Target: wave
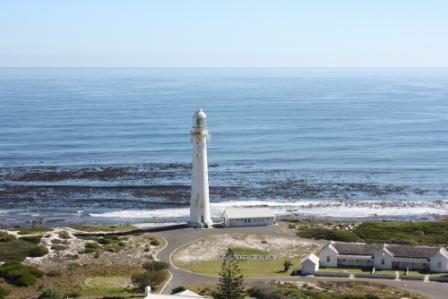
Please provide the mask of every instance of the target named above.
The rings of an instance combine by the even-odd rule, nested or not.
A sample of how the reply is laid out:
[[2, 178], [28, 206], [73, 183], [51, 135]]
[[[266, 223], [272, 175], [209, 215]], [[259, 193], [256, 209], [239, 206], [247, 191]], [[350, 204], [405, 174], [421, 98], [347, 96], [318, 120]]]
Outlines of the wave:
[[[220, 218], [225, 209], [231, 207], [267, 207], [273, 209], [277, 215], [300, 215], [307, 216], [349, 218], [360, 218], [390, 216], [416, 216], [433, 215], [448, 216], [448, 200], [427, 202], [428, 201], [402, 201], [398, 202], [382, 201], [370, 201], [350, 202], [350, 203], [338, 201], [302, 201], [293, 203], [282, 201], [267, 201], [253, 200], [251, 201], [231, 201], [211, 204], [212, 217], [216, 218]], [[189, 218], [189, 207], [184, 208], [176, 208], [141, 210], [119, 210], [100, 213], [91, 213], [91, 217], [125, 218], [132, 219], [165, 218]]]

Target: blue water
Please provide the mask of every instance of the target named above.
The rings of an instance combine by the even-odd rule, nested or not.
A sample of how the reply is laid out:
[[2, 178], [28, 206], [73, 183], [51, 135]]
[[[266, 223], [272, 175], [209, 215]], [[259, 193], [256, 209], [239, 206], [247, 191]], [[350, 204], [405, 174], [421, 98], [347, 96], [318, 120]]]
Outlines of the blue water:
[[[189, 163], [191, 159], [191, 147], [189, 136], [193, 113], [199, 106], [206, 110], [211, 138], [209, 145], [209, 162], [217, 165], [211, 172], [212, 184], [225, 185], [266, 182], [273, 178], [302, 179], [318, 184], [320, 180], [333, 183], [364, 182], [384, 186], [410, 186], [411, 190], [392, 193], [391, 198], [445, 199], [448, 194], [448, 70], [420, 69], [140, 69], [28, 69], [0, 69], [0, 166], [6, 169], [17, 166], [30, 167], [58, 166], [67, 168], [90, 165], [136, 165], [148, 163]], [[188, 176], [177, 181], [188, 183]], [[367, 192], [363, 197], [378, 196]], [[356, 189], [344, 196], [350, 198]], [[321, 196], [334, 197], [331, 192]]]

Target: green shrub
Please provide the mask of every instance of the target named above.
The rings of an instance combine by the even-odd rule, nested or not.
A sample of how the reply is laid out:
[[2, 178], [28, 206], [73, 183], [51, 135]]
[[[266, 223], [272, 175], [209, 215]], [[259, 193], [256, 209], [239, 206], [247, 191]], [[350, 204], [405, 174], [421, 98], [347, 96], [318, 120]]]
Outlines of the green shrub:
[[4, 278], [8, 282], [15, 285], [20, 286], [28, 286], [32, 285], [36, 283], [37, 279], [43, 275], [43, 272], [38, 269], [34, 267], [13, 262], [9, 262], [0, 266], [0, 277]]
[[301, 228], [297, 233], [298, 236], [305, 238], [320, 239], [337, 241], [348, 242], [357, 242], [362, 240], [358, 235], [350, 231], [340, 230], [336, 230], [321, 228]]
[[85, 247], [83, 252], [81, 253], [91, 253], [96, 252], [99, 248], [99, 247], [98, 243], [94, 242], [89, 242], [85, 244]]
[[149, 261], [147, 262], [146, 262], [142, 265], [145, 270], [148, 271], [159, 271], [168, 269], [169, 265], [170, 264], [164, 261]]
[[39, 244], [42, 238], [42, 236], [40, 235], [35, 235], [33, 236], [28, 236], [20, 237], [20, 239], [34, 244]]
[[63, 299], [66, 297], [64, 293], [58, 290], [50, 289], [46, 289], [48, 290], [44, 290], [38, 298], [39, 299]]
[[30, 257], [41, 257], [49, 253], [47, 247], [43, 246], [36, 246], [34, 247], [33, 247], [29, 250], [28, 255]]
[[13, 235], [6, 232], [0, 231], [0, 242], [7, 242], [16, 240], [16, 237]]
[[0, 287], [0, 299], [4, 299], [9, 295], [10, 291], [9, 289], [4, 288]]
[[[0, 242], [0, 261], [7, 262], [12, 261], [19, 262], [23, 261], [26, 257], [31, 256], [39, 256], [43, 253], [45, 253], [46, 248], [41, 250], [40, 246], [20, 239], [12, 241], [6, 242]], [[38, 249], [35, 248], [38, 247]]]
[[33, 234], [40, 233], [44, 233], [50, 231], [52, 231], [52, 228], [46, 227], [33, 227], [31, 228], [20, 228], [18, 232], [21, 235]]
[[408, 244], [431, 245], [448, 244], [448, 221], [442, 221], [440, 222], [366, 222], [359, 225], [359, 226], [353, 231], [367, 242], [372, 243], [393, 243]]

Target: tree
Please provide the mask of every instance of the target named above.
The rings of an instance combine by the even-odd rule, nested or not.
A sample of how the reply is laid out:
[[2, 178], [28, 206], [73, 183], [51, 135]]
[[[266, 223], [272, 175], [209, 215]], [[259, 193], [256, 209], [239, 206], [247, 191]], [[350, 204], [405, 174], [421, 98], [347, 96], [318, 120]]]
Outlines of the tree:
[[219, 282], [217, 286], [217, 290], [213, 296], [216, 299], [243, 299], [245, 295], [243, 276], [240, 271], [238, 263], [231, 248], [229, 248], [226, 253], [221, 267], [221, 271], [219, 275]]
[[287, 260], [285, 260], [283, 264], [284, 268], [284, 272], [287, 272], [293, 265], [293, 263], [291, 261]]

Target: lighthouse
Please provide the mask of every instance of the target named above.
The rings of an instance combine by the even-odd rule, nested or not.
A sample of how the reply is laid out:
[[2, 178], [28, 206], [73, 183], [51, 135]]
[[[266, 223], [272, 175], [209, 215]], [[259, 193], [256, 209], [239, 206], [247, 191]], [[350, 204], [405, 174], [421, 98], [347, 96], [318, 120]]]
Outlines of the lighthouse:
[[191, 199], [190, 208], [190, 225], [199, 228], [209, 228], [212, 226], [212, 222], [210, 214], [208, 175], [207, 142], [208, 133], [207, 124], [207, 116], [201, 108], [193, 115], [193, 126], [191, 132], [193, 149]]

